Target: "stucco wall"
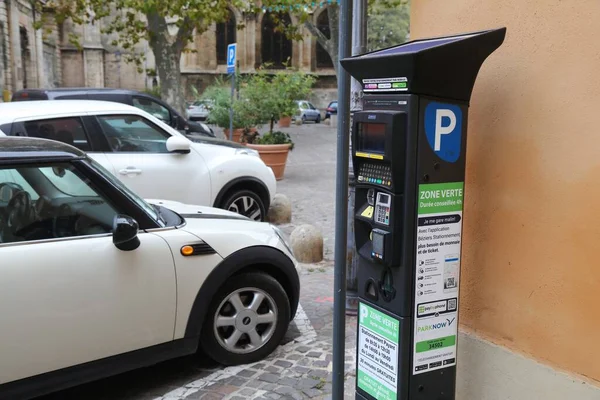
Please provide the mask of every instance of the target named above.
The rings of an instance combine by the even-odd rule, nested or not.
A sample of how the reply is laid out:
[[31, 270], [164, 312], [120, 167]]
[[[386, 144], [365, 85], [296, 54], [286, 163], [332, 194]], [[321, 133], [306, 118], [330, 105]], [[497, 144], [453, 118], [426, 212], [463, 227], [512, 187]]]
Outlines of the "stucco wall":
[[470, 107], [461, 294], [461, 325], [495, 342], [529, 355], [547, 364], [600, 381], [600, 349], [597, 345], [600, 329], [600, 77], [600, 2], [596, 0], [561, 1], [557, 0], [413, 0], [411, 6], [411, 38], [443, 35], [506, 26], [508, 30], [504, 45], [484, 63], [476, 83]]

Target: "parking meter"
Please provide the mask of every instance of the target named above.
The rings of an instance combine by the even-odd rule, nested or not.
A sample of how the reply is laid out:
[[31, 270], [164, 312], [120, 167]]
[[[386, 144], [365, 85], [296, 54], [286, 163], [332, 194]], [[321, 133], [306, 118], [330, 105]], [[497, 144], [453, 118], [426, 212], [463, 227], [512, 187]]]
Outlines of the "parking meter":
[[354, 215], [355, 243], [359, 257], [358, 274], [359, 309], [358, 313], [356, 399], [372, 399], [451, 400], [455, 398], [460, 273], [468, 108], [476, 76], [484, 60], [503, 43], [506, 28], [413, 41], [401, 45], [341, 60], [341, 65], [364, 87], [363, 111], [354, 113], [352, 124], [352, 160], [356, 183]]

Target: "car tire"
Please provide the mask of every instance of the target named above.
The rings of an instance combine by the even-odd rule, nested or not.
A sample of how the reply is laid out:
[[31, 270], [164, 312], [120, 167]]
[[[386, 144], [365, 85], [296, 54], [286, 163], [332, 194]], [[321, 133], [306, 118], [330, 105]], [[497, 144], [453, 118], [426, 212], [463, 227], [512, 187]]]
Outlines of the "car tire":
[[258, 194], [250, 190], [242, 189], [244, 190], [234, 190], [227, 194], [224, 199], [220, 208], [240, 214], [256, 221], [265, 221], [267, 212], [265, 205], [263, 201]]
[[316, 125], [317, 124], [321, 122], [321, 117], [322, 116], [318, 115], [315, 121]]
[[306, 122], [306, 116], [304, 115], [302, 115], [301, 120], [302, 120], [302, 124], [305, 124]]
[[[290, 302], [284, 289], [280, 283], [271, 276], [263, 273], [254, 272], [239, 275], [229, 278], [219, 290], [210, 305], [207, 317], [203, 323], [200, 341], [202, 350], [214, 361], [227, 366], [252, 363], [263, 359], [273, 352], [281, 342], [288, 328], [291, 318]], [[256, 301], [256, 312], [251, 309]], [[270, 322], [260, 323], [261, 320]]]

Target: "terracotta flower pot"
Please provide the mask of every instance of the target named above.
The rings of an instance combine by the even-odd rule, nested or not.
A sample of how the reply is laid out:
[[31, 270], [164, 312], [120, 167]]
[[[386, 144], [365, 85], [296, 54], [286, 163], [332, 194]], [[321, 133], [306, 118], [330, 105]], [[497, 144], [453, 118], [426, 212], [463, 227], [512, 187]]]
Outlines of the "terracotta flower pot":
[[292, 118], [290, 117], [292, 116], [287, 116], [285, 117], [281, 117], [278, 122], [279, 127], [284, 128], [290, 127]]
[[286, 164], [291, 145], [289, 144], [265, 145], [247, 144], [247, 147], [258, 151], [261, 159], [272, 169], [277, 180], [283, 179]]
[[[244, 130], [244, 128], [235, 128], [233, 132], [233, 136], [232, 141], [235, 142], [239, 143], [241, 142], [241, 138], [243, 134]], [[227, 129], [224, 129], [224, 134], [227, 140], [229, 140], [229, 129], [225, 128]], [[249, 128], [250, 133], [256, 132], [257, 128]]]

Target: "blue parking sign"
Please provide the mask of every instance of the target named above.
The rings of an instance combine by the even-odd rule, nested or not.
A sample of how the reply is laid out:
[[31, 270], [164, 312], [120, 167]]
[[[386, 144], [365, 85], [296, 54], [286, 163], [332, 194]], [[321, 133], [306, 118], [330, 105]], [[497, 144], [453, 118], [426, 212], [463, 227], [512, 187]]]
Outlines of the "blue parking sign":
[[236, 62], [236, 47], [237, 49], [236, 43], [232, 43], [234, 44], [229, 44], [227, 50], [227, 73], [230, 74], [235, 72]]

